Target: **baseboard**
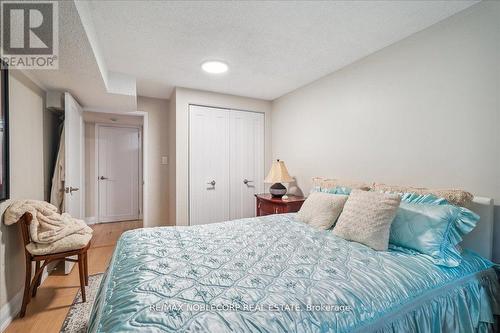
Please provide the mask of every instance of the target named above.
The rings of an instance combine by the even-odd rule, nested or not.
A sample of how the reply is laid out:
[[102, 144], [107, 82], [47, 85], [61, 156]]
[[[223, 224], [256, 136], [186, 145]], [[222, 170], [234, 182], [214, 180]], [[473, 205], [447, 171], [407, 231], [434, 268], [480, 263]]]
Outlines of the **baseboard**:
[[18, 293], [7, 302], [0, 310], [0, 332], [4, 332], [9, 325], [12, 321], [18, 314], [20, 310], [22, 305], [23, 293], [23, 288]]
[[113, 217], [109, 218], [103, 217], [101, 217], [97, 223], [113, 223], [118, 222], [135, 221], [141, 218], [137, 215], [133, 215], [135, 216], [131, 216]]
[[[75, 265], [76, 264], [75, 262], [65, 261], [64, 264], [64, 274], [67, 275], [71, 273], [71, 271]], [[78, 256], [71, 256], [73, 257], [68, 257], [76, 260], [78, 259]]]
[[[0, 332], [4, 332], [9, 325], [13, 320], [19, 313], [21, 309], [24, 290], [24, 285], [23, 288], [3, 306], [0, 310]], [[42, 274], [41, 285], [49, 274], [49, 270], [45, 269]], [[48, 267], [51, 271], [54, 267], [54, 265], [48, 264], [53, 267]]]
[[98, 221], [97, 217], [93, 216], [95, 217], [87, 217], [83, 220], [85, 221], [87, 225], [91, 225], [99, 223], [98, 222]]

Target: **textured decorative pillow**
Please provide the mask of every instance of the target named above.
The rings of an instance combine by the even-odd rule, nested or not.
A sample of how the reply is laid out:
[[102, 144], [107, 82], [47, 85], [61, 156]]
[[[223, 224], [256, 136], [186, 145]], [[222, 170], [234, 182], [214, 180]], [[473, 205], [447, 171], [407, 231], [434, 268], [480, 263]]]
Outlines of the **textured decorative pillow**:
[[462, 258], [458, 245], [464, 235], [472, 231], [479, 219], [478, 215], [465, 208], [451, 205], [444, 199], [429, 195], [422, 196], [405, 194], [392, 224], [390, 232], [391, 249], [395, 245], [398, 251], [406, 251], [403, 249], [412, 249], [429, 256], [435, 264], [450, 267], [458, 266]]
[[303, 204], [297, 215], [297, 219], [320, 229], [328, 229], [335, 223], [341, 212], [347, 199], [347, 195], [336, 195], [317, 192], [313, 192], [308, 197]]
[[372, 187], [372, 184], [357, 181], [353, 181], [342, 179], [328, 179], [320, 177], [315, 177], [312, 179], [313, 183], [313, 187], [317, 188], [326, 189], [341, 187], [353, 189], [361, 189], [367, 191]]
[[469, 192], [461, 190], [453, 189], [434, 189], [422, 188], [406, 186], [388, 185], [379, 183], [375, 183], [372, 189], [375, 191], [389, 192], [406, 193], [415, 193], [421, 195], [431, 194], [445, 199], [452, 204], [463, 207], [469, 207], [473, 199], [473, 195]]
[[376, 250], [383, 251], [388, 249], [390, 227], [400, 203], [401, 197], [397, 194], [392, 194], [376, 192], [370, 192], [354, 189], [345, 204], [343, 210], [333, 231], [334, 234], [347, 240], [355, 241], [366, 245]]

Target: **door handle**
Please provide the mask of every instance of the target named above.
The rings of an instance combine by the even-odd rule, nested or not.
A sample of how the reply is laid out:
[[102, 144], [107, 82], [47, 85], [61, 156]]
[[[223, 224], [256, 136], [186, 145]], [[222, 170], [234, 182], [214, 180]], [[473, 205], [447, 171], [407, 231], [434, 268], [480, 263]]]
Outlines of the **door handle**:
[[213, 181], [207, 183], [207, 185], [215, 186], [216, 184], [215, 180], [211, 180]]
[[248, 183], [252, 183], [253, 181], [245, 179], [244, 178], [243, 182], [246, 186]]
[[109, 178], [102, 176], [98, 179], [102, 180], [106, 180], [109, 179]]
[[71, 187], [65, 187], [65, 193], [73, 194], [72, 193], [72, 192], [77, 191], [79, 191], [79, 188], [73, 187], [69, 186]]

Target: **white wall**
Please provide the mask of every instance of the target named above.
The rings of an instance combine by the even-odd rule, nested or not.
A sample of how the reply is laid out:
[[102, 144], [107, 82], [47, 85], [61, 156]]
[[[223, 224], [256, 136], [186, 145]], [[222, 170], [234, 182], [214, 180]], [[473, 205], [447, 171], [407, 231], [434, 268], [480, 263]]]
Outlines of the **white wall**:
[[168, 198], [168, 185], [169, 165], [161, 165], [161, 156], [168, 156], [168, 125], [169, 100], [153, 98], [139, 96], [137, 101], [138, 105], [138, 111], [147, 112], [148, 116], [148, 120], [147, 129], [148, 133], [147, 142], [144, 142], [144, 146], [147, 150], [148, 162], [147, 161], [148, 169], [144, 171], [145, 181], [148, 181], [148, 192], [143, 196], [148, 203], [148, 217], [144, 227], [165, 226], [173, 223], [169, 223], [168, 208], [169, 203]]
[[168, 181], [169, 185], [168, 190], [169, 204], [168, 202], [169, 216], [169, 225], [176, 225], [176, 165], [176, 92], [175, 88], [170, 97], [169, 103], [168, 122], [168, 154], [169, 166]]
[[[176, 184], [170, 188], [172, 192], [169, 194], [175, 197], [175, 225], [188, 225], [188, 118], [189, 104], [195, 104], [215, 107], [230, 108], [251, 111], [263, 112], [265, 115], [265, 155], [266, 171], [271, 163], [271, 151], [270, 147], [271, 129], [271, 103], [267, 101], [230, 95], [214, 93], [210, 92], [183, 88], [176, 88], [173, 94], [175, 94], [175, 114], [170, 117], [175, 119], [175, 180]], [[172, 199], [170, 205], [174, 204]], [[174, 224], [172, 220], [170, 224]]]
[[[44, 173], [45, 167], [43, 154], [44, 150], [44, 93], [28, 79], [16, 71], [11, 71], [9, 76], [10, 132], [10, 199], [33, 199], [44, 200]], [[19, 225], [7, 226], [0, 222], [0, 327], [7, 315], [15, 315], [20, 308], [8, 310], [8, 302], [17, 306], [21, 300], [19, 297], [24, 285], [25, 261], [21, 235]], [[0, 203], [0, 218], [8, 206], [11, 200]]]
[[299, 186], [307, 193], [311, 186], [311, 176], [341, 177], [350, 179], [422, 186], [463, 188], [480, 196], [493, 197], [498, 206], [500, 198], [500, 3], [485, 1], [431, 27], [365, 58], [345, 68], [275, 100], [272, 113], [272, 136], [273, 157], [285, 160], [291, 174], [297, 178]]
[[85, 170], [85, 215], [86, 221], [94, 223], [97, 222], [96, 191], [96, 184], [95, 163], [97, 158], [95, 148], [95, 123], [85, 122], [84, 130], [85, 162], [84, 160]]

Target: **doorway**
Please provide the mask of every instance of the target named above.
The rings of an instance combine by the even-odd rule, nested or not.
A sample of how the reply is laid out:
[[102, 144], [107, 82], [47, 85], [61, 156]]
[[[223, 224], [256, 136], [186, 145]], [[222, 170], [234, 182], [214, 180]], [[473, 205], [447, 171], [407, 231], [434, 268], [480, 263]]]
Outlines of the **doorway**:
[[115, 125], [106, 125], [98, 124], [96, 130], [98, 151], [97, 152], [97, 162], [98, 202], [98, 218], [99, 222], [110, 222], [134, 220], [140, 219], [141, 212], [139, 203], [140, 159], [141, 151], [140, 146], [140, 128], [136, 127]]
[[143, 156], [144, 134], [146, 122], [142, 115], [130, 115], [84, 111], [85, 129], [85, 175], [86, 197], [85, 206], [86, 220], [88, 224], [143, 220], [143, 199], [144, 195]]

